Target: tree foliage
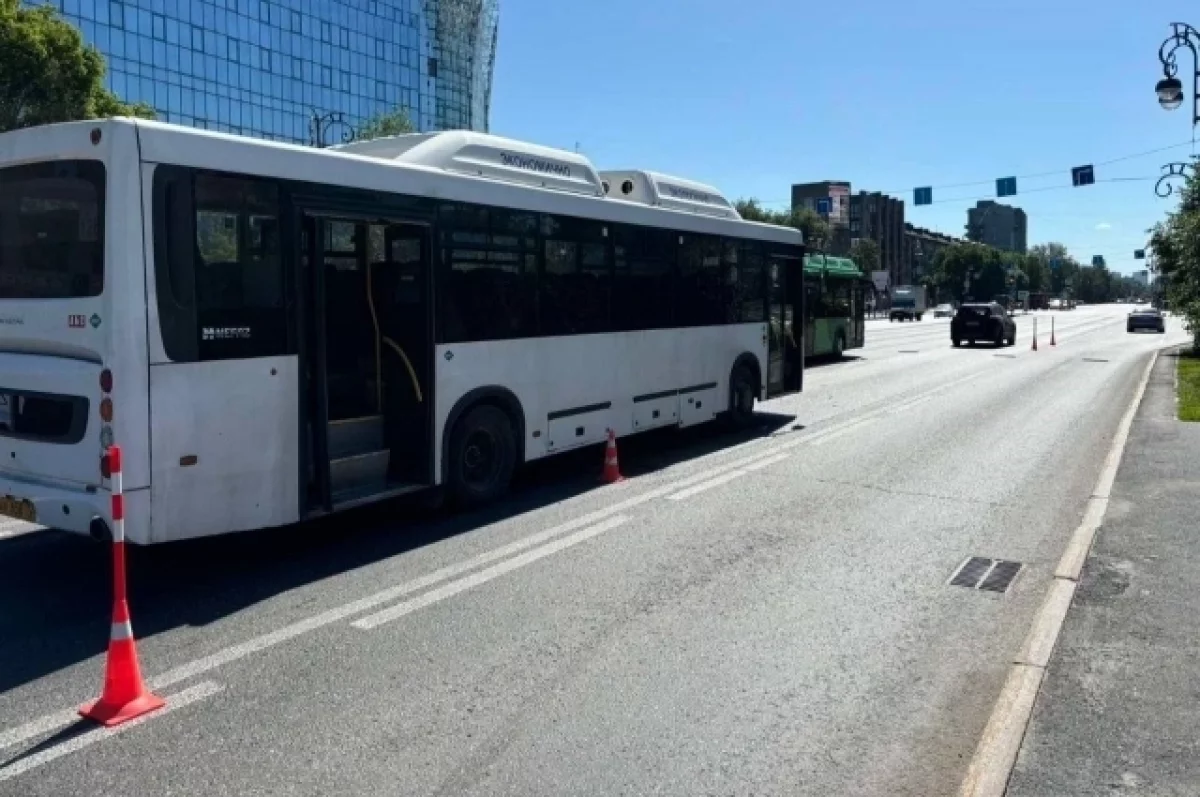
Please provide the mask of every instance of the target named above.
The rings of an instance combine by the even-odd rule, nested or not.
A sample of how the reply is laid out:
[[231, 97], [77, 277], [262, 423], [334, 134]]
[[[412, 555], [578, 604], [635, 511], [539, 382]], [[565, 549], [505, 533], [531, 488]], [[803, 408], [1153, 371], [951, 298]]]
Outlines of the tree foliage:
[[865, 275], [879, 270], [881, 259], [881, 250], [879, 245], [875, 240], [867, 238], [860, 238], [851, 247], [850, 257]]
[[0, 132], [45, 124], [122, 115], [154, 118], [153, 110], [145, 104], [130, 105], [121, 101], [103, 86], [105, 64], [102, 56], [94, 47], [85, 46], [78, 30], [63, 19], [55, 9], [45, 5], [26, 7], [17, 0], [0, 0]]
[[823, 248], [830, 239], [830, 229], [828, 223], [812, 209], [803, 207], [784, 211], [777, 211], [766, 209], [755, 199], [739, 199], [733, 204], [744, 220], [794, 227], [801, 230], [804, 234], [806, 244], [817, 249]]
[[1151, 246], [1154, 252], [1157, 270], [1166, 287], [1166, 297], [1172, 311], [1182, 316], [1193, 335], [1193, 346], [1200, 351], [1200, 160], [1196, 158], [1180, 194], [1179, 206], [1151, 229]]
[[940, 296], [954, 296], [961, 300], [989, 301], [999, 294], [1007, 293], [1006, 276], [1006, 262], [1001, 252], [991, 247], [971, 242], [959, 242], [942, 248], [934, 256], [932, 278]]
[[388, 111], [381, 112], [369, 118], [357, 129], [356, 140], [365, 140], [400, 135], [417, 132], [406, 109], [397, 107]]

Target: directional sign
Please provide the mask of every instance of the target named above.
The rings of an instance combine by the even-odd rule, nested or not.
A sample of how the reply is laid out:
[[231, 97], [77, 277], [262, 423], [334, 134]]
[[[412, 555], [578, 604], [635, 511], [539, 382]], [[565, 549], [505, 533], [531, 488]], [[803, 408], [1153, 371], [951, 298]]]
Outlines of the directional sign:
[[817, 199], [817, 212], [821, 215], [827, 216], [831, 213], [832, 207], [832, 199], [828, 197], [825, 197]]
[[1105, 264], [1105, 258], [1101, 255], [1095, 255], [1092, 259], [1092, 265], [1095, 267], [1103, 267]]
[[1051, 258], [1049, 262], [1050, 268], [1053, 270], [1058, 270], [1061, 265], [1060, 259], [1056, 258]]
[[928, 205], [932, 204], [932, 187], [919, 187], [914, 189], [914, 205]]
[[996, 193], [998, 197], [1003, 197], [1012, 196], [1017, 194], [1017, 186], [1016, 177], [1005, 177], [997, 179], [996, 184]]
[[1075, 187], [1090, 185], [1094, 184], [1095, 180], [1094, 173], [1094, 166], [1089, 164], [1072, 168], [1072, 182]]
[[1134, 258], [1140, 260], [1145, 258], [1145, 251], [1142, 249], [1138, 249], [1134, 251]]

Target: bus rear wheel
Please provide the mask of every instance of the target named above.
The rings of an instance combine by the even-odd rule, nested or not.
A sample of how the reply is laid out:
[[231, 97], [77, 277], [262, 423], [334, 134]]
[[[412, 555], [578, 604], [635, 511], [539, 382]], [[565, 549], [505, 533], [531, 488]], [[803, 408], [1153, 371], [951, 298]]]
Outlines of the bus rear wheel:
[[843, 357], [845, 348], [845, 340], [843, 334], [839, 334], [835, 337], [833, 354], [834, 358], [839, 359]]
[[729, 408], [726, 414], [727, 425], [733, 430], [744, 430], [754, 423], [754, 407], [756, 388], [753, 373], [746, 365], [737, 365], [732, 371], [730, 381], [730, 393]]
[[509, 488], [516, 463], [516, 446], [512, 423], [504, 411], [489, 403], [473, 408], [455, 424], [450, 440], [448, 484], [453, 501], [460, 506], [475, 506], [485, 504], [502, 496]]

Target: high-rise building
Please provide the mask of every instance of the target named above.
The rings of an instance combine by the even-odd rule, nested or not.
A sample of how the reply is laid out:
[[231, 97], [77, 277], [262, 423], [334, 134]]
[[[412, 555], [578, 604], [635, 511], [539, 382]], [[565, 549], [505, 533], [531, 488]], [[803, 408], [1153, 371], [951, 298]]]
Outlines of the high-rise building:
[[[340, 114], [351, 127], [380, 112], [403, 107], [419, 130], [450, 129], [488, 130], [499, 0], [55, 0], [51, 2], [107, 58], [107, 86], [124, 101], [149, 103], [162, 121], [298, 143], [310, 143], [313, 115]], [[344, 130], [330, 129], [330, 140], [337, 141]]]
[[968, 209], [968, 219], [966, 230], [968, 239], [980, 243], [1005, 251], [1025, 253], [1027, 249], [1027, 216], [1022, 209], [988, 200], [978, 201], [976, 207]]

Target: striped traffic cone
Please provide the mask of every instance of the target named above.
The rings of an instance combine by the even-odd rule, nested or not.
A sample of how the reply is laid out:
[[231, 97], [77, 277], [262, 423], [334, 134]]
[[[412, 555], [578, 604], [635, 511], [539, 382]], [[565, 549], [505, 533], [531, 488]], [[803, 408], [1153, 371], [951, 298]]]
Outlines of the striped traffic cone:
[[114, 601], [103, 691], [99, 699], [80, 707], [79, 714], [109, 727], [123, 723], [164, 706], [166, 701], [148, 690], [141, 676], [126, 595], [126, 580], [123, 497], [120, 447], [113, 446], [108, 449], [112, 503], [113, 541], [113, 581]]
[[601, 479], [602, 483], [613, 483], [622, 481], [624, 478], [621, 474], [619, 468], [618, 454], [615, 435], [614, 431], [610, 427], [607, 431], [607, 441], [605, 455], [605, 461]]

